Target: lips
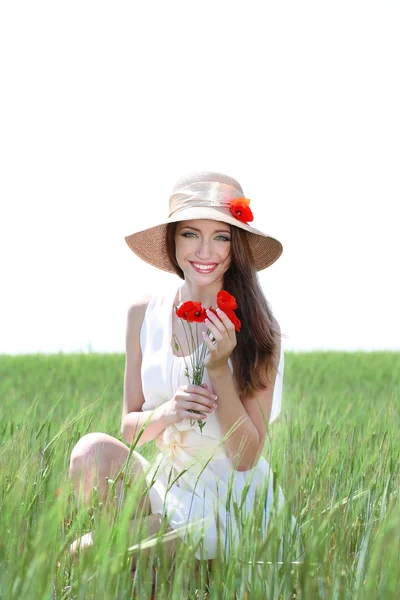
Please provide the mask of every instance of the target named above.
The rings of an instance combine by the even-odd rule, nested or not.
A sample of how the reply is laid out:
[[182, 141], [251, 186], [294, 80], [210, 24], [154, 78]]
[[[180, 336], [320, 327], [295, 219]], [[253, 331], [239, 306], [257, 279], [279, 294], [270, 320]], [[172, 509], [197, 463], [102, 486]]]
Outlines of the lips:
[[[197, 268], [193, 262], [189, 261], [192, 266], [196, 272], [204, 274], [207, 274], [212, 272], [217, 268], [218, 264], [213, 264], [215, 265], [211, 268], [206, 268], [208, 269], [202, 268], [204, 269], [198, 268]], [[197, 263], [200, 264], [202, 263]], [[205, 266], [207, 266], [206, 264]]]

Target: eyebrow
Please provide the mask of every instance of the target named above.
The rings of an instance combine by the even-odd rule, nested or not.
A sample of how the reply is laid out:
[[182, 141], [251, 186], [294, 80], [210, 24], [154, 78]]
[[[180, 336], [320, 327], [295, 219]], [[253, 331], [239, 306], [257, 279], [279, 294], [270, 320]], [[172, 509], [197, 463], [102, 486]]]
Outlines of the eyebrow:
[[[190, 226], [185, 225], [181, 227], [181, 229], [185, 228], [189, 228], [196, 231], [201, 232], [201, 230], [191, 226]], [[230, 235], [230, 231], [228, 230], [216, 230], [212, 233], [224, 232], [225, 233], [229, 233]]]

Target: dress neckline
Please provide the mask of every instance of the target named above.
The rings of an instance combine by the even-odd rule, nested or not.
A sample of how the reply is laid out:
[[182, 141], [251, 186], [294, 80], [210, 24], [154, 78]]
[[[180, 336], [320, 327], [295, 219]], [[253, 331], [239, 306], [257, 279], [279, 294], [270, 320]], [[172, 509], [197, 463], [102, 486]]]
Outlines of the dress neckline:
[[181, 288], [183, 284], [180, 284], [178, 288], [174, 288], [172, 297], [167, 296], [167, 304], [168, 326], [168, 348], [171, 354], [175, 359], [179, 359], [183, 360], [190, 359], [198, 352], [204, 343], [203, 342], [197, 347], [195, 351], [188, 355], [183, 356], [179, 356], [174, 353], [173, 348], [171, 344], [172, 340], [173, 327], [172, 326], [173, 313], [175, 304], [175, 298], [177, 293]]

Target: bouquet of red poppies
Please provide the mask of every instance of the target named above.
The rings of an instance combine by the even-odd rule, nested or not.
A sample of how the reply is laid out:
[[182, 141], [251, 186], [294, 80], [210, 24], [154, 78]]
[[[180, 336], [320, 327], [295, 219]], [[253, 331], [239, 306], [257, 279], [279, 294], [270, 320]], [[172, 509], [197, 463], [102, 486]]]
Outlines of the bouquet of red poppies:
[[[175, 308], [177, 316], [181, 319], [188, 346], [192, 348], [192, 352], [189, 358], [192, 369], [192, 374], [190, 375], [187, 363], [177, 336], [173, 333], [175, 350], [181, 351], [185, 364], [185, 376], [187, 377], [189, 384], [202, 385], [204, 370], [204, 361], [206, 353], [208, 349], [204, 341], [199, 347], [197, 346], [198, 334], [198, 323], [204, 322], [207, 316], [206, 309], [202, 306], [201, 302], [188, 301]], [[240, 331], [241, 323], [234, 311], [238, 307], [235, 298], [225, 290], [221, 290], [217, 295], [217, 306], [224, 312], [234, 325], [236, 331]], [[198, 421], [190, 419], [191, 427], [197, 421], [201, 432], [206, 422], [201, 420]], [[209, 328], [206, 335], [211, 336], [211, 342], [216, 343]], [[209, 309], [214, 315], [218, 316], [217, 312], [210, 305]], [[195, 323], [195, 336], [192, 328], [192, 323]], [[200, 411], [192, 410], [189, 412], [200, 413]]]

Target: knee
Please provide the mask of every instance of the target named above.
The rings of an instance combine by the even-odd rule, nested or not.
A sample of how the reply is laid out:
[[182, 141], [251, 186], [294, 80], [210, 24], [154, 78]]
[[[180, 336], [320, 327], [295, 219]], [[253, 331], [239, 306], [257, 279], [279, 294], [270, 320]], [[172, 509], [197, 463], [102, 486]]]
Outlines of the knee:
[[98, 433], [96, 432], [87, 434], [78, 440], [72, 451], [70, 459], [70, 476], [73, 480], [78, 476], [80, 476], [82, 472], [92, 467], [96, 459], [96, 454], [98, 455], [107, 435], [103, 433]]

